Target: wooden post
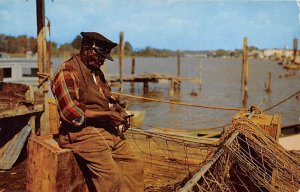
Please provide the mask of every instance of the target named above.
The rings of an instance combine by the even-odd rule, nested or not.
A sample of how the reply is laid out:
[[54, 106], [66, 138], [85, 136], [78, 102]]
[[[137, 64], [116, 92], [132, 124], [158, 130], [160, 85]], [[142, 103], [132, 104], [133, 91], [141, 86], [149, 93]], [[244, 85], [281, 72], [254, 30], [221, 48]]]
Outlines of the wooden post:
[[135, 73], [135, 57], [132, 58], [131, 67], [131, 75], [134, 75]]
[[298, 43], [298, 39], [296, 38], [294, 38], [294, 53], [293, 57], [294, 55], [293, 62], [295, 62], [297, 55]]
[[272, 74], [273, 73], [269, 72], [268, 87], [267, 85], [266, 91], [268, 92], [272, 92]]
[[[37, 134], [36, 120], [36, 116], [34, 115], [33, 114], [30, 118], [29, 122], [28, 123], [31, 127], [32, 129], [31, 134], [32, 136], [36, 136]], [[30, 101], [30, 102], [34, 103], [34, 89], [32, 85], [29, 85], [29, 88], [25, 96], [26, 100]]]
[[242, 66], [241, 75], [241, 83], [240, 90], [242, 93], [244, 86], [243, 88], [244, 82], [244, 62], [242, 62]]
[[132, 57], [131, 68], [131, 75], [133, 79], [131, 82], [131, 92], [134, 92], [135, 87], [133, 86], [135, 85], [134, 81], [135, 67], [135, 57]]
[[120, 36], [119, 51], [120, 49], [119, 54], [119, 64], [120, 80], [119, 91], [122, 92], [123, 90], [123, 65], [124, 49], [124, 32], [120, 32]]
[[48, 100], [49, 106], [49, 119], [50, 133], [53, 134], [58, 134], [59, 132], [59, 114], [57, 108], [56, 102], [55, 99], [50, 99]]
[[170, 82], [170, 92], [169, 90], [170, 96], [171, 96], [175, 95], [174, 94], [175, 87], [174, 78], [172, 78]]
[[[46, 50], [45, 31], [45, 5], [44, 0], [36, 0], [36, 4], [37, 24], [37, 41], [38, 61], [38, 71], [41, 75], [42, 74], [45, 72]], [[41, 92], [43, 92], [47, 90], [47, 84], [44, 82], [43, 84], [43, 77], [41, 76], [39, 76], [39, 84], [42, 83], [42, 85], [39, 90]]]
[[180, 86], [181, 80], [180, 81], [181, 73], [181, 69], [180, 65], [181, 67], [180, 54], [180, 49], [178, 49], [177, 52], [177, 72], [178, 84], [177, 85], [179, 90], [180, 90]]
[[45, 110], [40, 119], [40, 134], [43, 135], [49, 134], [50, 130], [49, 123], [48, 118], [49, 120], [49, 113], [47, 99], [47, 94], [44, 93], [46, 93], [48, 88], [47, 85], [47, 81], [44, 80], [45, 76], [46, 54], [46, 41], [45, 36], [46, 38], [45, 17], [45, 5], [44, 0], [36, 0], [36, 4], [37, 24], [37, 40], [38, 60], [38, 64], [39, 84], [42, 84], [39, 88], [39, 95], [43, 96], [44, 108]]
[[3, 68], [0, 68], [0, 82], [3, 82], [4, 74]]
[[248, 69], [248, 42], [247, 37], [244, 38], [243, 55], [243, 70], [244, 68], [243, 72], [244, 86], [244, 98], [247, 97], [248, 97], [248, 78], [249, 74]]
[[52, 70], [51, 55], [51, 48], [50, 33], [50, 21], [51, 20], [47, 19], [48, 22], [47, 25], [49, 37], [47, 44], [48, 57], [47, 64], [48, 64], [47, 67], [47, 72], [50, 76], [51, 77]]
[[202, 85], [202, 65], [200, 61], [199, 63], [199, 91], [201, 91]]
[[[244, 86], [243, 88], [244, 82], [244, 69], [245, 71], [244, 67], [245, 69], [244, 62], [245, 64], [244, 59], [244, 53], [245, 45], [244, 43], [243, 50], [243, 54], [242, 63], [241, 78], [241, 84], [240, 91], [243, 91]], [[245, 44], [245, 40], [244, 38], [244, 42]]]
[[149, 85], [148, 81], [144, 81], [144, 93], [148, 93], [149, 91]]

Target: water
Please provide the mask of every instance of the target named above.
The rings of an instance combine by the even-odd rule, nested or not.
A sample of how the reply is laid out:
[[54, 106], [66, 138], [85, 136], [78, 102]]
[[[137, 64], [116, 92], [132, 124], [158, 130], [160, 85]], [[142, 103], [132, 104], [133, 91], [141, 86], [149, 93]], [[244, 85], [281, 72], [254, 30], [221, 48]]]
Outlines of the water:
[[[181, 58], [181, 77], [197, 77], [201, 76], [202, 82], [202, 89], [200, 90], [198, 84], [188, 83], [183, 83], [181, 87], [181, 92], [171, 96], [168, 83], [155, 84], [149, 83], [149, 93], [143, 94], [143, 83], [135, 83], [135, 93], [130, 93], [130, 83], [125, 83], [124, 88], [124, 93], [160, 99], [212, 106], [237, 107], [243, 107], [243, 94], [240, 90], [241, 68], [241, 59], [201, 58]], [[128, 99], [129, 110], [141, 110], [146, 111], [146, 116], [142, 127], [145, 129], [155, 127], [182, 129], [190, 129], [214, 127], [230, 123], [237, 111], [228, 111], [180, 106], [154, 102], [149, 102], [136, 99]], [[265, 109], [273, 105], [300, 90], [300, 71], [286, 71], [274, 61], [262, 60], [249, 60], [249, 97], [247, 101], [247, 107], [260, 104], [260, 109]], [[177, 57], [172, 58], [136, 58], [136, 74], [143, 73], [164, 73], [177, 76]], [[300, 101], [294, 98], [267, 112], [269, 114], [280, 113], [282, 116], [282, 125], [285, 126], [299, 123], [300, 109]], [[105, 65], [106, 74], [111, 74], [118, 75], [119, 71], [119, 66], [117, 58], [115, 62], [108, 61]], [[272, 93], [268, 94], [265, 90], [265, 84], [268, 80], [268, 73], [272, 71]], [[131, 58], [124, 58], [124, 75], [129, 75], [131, 70]], [[56, 70], [62, 59], [53, 59], [53, 70]], [[191, 91], [195, 91], [199, 94], [195, 96], [190, 95]], [[290, 74], [290, 77], [285, 77], [286, 74]]]

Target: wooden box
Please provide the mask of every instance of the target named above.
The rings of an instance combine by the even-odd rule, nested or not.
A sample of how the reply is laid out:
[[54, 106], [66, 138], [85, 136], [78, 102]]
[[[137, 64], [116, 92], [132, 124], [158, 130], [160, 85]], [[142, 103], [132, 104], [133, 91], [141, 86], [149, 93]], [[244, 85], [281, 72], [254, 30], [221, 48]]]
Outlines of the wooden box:
[[[278, 142], [279, 141], [279, 137], [281, 133], [281, 118], [280, 114], [269, 115], [261, 114], [253, 114], [251, 118], [251, 122], [252, 120], [256, 125], [260, 126], [261, 129], [264, 130], [273, 138]], [[248, 114], [244, 112], [239, 112], [233, 119], [233, 121], [239, 118], [243, 117], [248, 116]]]
[[27, 161], [27, 191], [32, 192], [42, 191], [45, 192], [76, 192], [87, 191], [87, 189], [83, 175], [79, 166], [71, 150], [63, 149], [59, 148], [57, 142], [50, 136], [44, 136], [40, 137], [30, 137], [28, 144], [28, 153], [29, 155]]

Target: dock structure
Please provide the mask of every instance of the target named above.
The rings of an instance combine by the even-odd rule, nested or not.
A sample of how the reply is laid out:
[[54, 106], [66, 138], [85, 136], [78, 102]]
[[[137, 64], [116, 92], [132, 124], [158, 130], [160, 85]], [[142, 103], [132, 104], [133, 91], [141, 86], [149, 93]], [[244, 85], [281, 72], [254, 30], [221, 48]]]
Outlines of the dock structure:
[[[148, 92], [149, 90], [149, 83], [158, 83], [168, 81], [170, 82], [170, 90], [174, 90], [179, 87], [179, 86], [181, 82], [185, 82], [198, 83], [201, 88], [201, 83], [202, 83], [200, 78], [186, 77], [178, 77], [171, 75], [167, 74], [149, 73], [145, 73], [141, 74], [133, 74], [125, 76], [122, 77], [122, 82], [130, 82], [133, 87], [133, 83], [137, 82], [145, 84], [144, 85], [144, 92]], [[116, 76], [112, 75], [108, 75], [107, 78], [108, 82], [114, 87], [115, 86], [119, 86], [118, 83], [120, 82], [120, 78]]]
[[124, 52], [124, 32], [120, 32], [119, 43], [119, 76], [106, 75], [107, 77], [108, 82], [110, 83], [112, 87], [117, 87], [119, 88], [119, 92], [123, 92], [123, 82], [130, 82], [131, 86], [131, 91], [134, 91], [134, 84], [135, 82], [139, 82], [144, 84], [144, 91], [145, 93], [149, 91], [149, 82], [154, 83], [158, 83], [166, 80], [170, 82], [170, 91], [173, 93], [176, 89], [176, 91], [180, 91], [180, 85], [182, 81], [198, 83], [199, 85], [199, 91], [201, 88], [201, 77], [196, 78], [192, 77], [182, 78], [181, 75], [181, 53], [179, 48], [177, 51], [177, 76], [170, 75], [164, 74], [149, 73], [139, 74], [135, 74], [135, 68], [136, 64], [135, 59], [136, 58], [132, 57], [131, 66], [131, 74], [127, 76], [123, 74], [123, 68], [124, 62], [123, 64]]

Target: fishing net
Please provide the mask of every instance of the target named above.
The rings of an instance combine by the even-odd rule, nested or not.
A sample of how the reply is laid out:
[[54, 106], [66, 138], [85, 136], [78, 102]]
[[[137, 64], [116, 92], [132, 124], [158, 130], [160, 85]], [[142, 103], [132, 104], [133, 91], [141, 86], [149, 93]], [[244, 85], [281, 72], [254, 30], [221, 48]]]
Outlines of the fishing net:
[[175, 181], [183, 179], [187, 175], [193, 172], [206, 157], [210, 153], [212, 153], [215, 148], [215, 144], [209, 139], [205, 139], [199, 140], [198, 138], [185, 136], [173, 135], [165, 133], [161, 133], [145, 131], [141, 129], [130, 129], [126, 131], [126, 139], [131, 145], [133, 150], [144, 163], [144, 173], [145, 191], [155, 191], [168, 183], [172, 183]]
[[[224, 133], [217, 145], [210, 143], [201, 143], [199, 138], [198, 141], [187, 141], [169, 136], [148, 133], [144, 133], [148, 140], [149, 146], [141, 146], [140, 150], [144, 151], [144, 161], [148, 166], [145, 170], [146, 184], [148, 184], [145, 191], [239, 191], [285, 191], [298, 191], [300, 188], [300, 166], [299, 159], [279, 145], [271, 136], [247, 118], [242, 118], [234, 121], [230, 128]], [[133, 139], [132, 141], [141, 141], [143, 137]]]

